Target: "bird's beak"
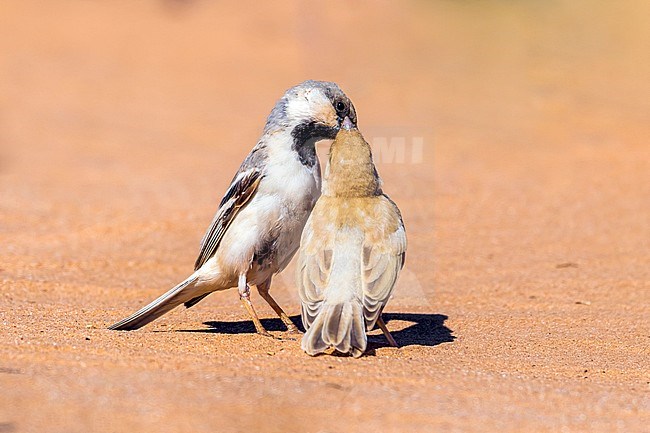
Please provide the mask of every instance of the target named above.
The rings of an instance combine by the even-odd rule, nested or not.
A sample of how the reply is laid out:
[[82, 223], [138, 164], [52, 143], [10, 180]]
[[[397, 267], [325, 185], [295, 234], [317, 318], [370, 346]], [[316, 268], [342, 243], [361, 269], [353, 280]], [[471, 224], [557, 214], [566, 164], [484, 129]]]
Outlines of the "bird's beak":
[[354, 129], [356, 127], [353, 122], [352, 122], [348, 116], [346, 116], [343, 120], [341, 124], [341, 126], [343, 129], [350, 130]]

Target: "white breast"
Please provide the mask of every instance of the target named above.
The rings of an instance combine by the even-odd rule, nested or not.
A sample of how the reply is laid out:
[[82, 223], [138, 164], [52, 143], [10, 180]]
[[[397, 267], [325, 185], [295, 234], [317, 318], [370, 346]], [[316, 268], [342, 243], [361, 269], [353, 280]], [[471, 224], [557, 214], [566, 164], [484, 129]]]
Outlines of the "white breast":
[[285, 268], [299, 247], [302, 230], [320, 194], [320, 169], [317, 163], [312, 169], [302, 165], [293, 150], [285, 151], [281, 148], [275, 148], [269, 155], [262, 179], [255, 195], [251, 200], [238, 214], [225, 234], [215, 256], [208, 267], [206, 279], [222, 281], [226, 285], [231, 284], [241, 272], [246, 272], [255, 252], [259, 251], [271, 233], [277, 233], [278, 237], [275, 243], [274, 260], [264, 267], [264, 275], [249, 275], [249, 282], [253, 284], [260, 283], [274, 273], [279, 272]]
[[277, 201], [281, 228], [280, 235], [277, 242], [278, 247], [274, 272], [279, 272], [285, 268], [299, 247], [301, 234], [305, 224], [320, 194], [321, 183], [320, 172], [320, 167], [318, 163], [310, 168], [303, 165], [299, 160], [293, 150], [288, 152], [276, 148], [270, 156], [265, 178], [261, 183], [259, 192], [277, 197]]

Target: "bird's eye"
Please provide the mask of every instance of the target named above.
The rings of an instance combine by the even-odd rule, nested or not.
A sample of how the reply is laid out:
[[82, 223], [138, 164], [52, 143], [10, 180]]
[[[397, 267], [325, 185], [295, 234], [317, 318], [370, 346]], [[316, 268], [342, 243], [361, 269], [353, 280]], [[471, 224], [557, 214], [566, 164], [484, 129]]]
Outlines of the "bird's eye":
[[342, 101], [337, 101], [335, 105], [336, 111], [340, 113], [345, 111], [346, 109], [346, 104]]

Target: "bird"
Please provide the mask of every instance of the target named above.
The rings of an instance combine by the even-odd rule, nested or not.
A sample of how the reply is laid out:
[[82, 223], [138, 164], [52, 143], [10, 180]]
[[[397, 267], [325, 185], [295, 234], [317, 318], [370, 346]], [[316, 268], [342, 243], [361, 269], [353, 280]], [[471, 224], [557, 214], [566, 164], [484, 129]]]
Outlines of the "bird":
[[321, 169], [315, 146], [316, 141], [334, 138], [344, 122], [356, 124], [357, 119], [354, 105], [337, 84], [332, 82], [308, 80], [288, 89], [271, 110], [259, 140], [242, 163], [232, 180], [207, 231], [201, 240], [200, 251], [194, 265], [194, 272], [186, 279], [138, 311], [109, 327], [113, 330], [132, 330], [140, 328], [182, 304], [189, 309], [213, 292], [237, 287], [239, 296], [258, 333], [265, 336], [272, 336], [261, 323], [251, 301], [250, 287], [254, 285], [261, 296], [272, 308], [290, 332], [301, 332], [269, 293], [272, 277], [286, 267], [298, 249], [302, 230], [320, 194], [321, 186]]
[[306, 331], [301, 340], [301, 348], [311, 356], [334, 350], [357, 357], [361, 356], [367, 349], [367, 334], [377, 323], [391, 346], [398, 346], [382, 318], [382, 312], [392, 293], [399, 274], [404, 264], [407, 244], [405, 228], [399, 208], [382, 190], [382, 183], [372, 159], [371, 149], [354, 123], [345, 120], [330, 149], [329, 159], [324, 176], [322, 192], [303, 230], [296, 271], [296, 282], [301, 302], [301, 317]]

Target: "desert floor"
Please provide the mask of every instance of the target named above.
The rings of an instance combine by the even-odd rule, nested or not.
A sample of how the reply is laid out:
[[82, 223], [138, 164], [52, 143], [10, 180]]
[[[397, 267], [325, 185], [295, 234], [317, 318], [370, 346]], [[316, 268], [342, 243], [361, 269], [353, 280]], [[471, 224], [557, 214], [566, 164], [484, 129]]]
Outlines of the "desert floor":
[[[650, 6], [645, 1], [330, 3], [326, 5], [280, 2], [218, 4], [210, 2], [169, 0], [153, 2], [5, 1], [0, 7], [0, 432], [169, 432], [256, 431], [643, 432], [650, 423]], [[257, 336], [234, 290], [216, 293], [191, 310], [179, 309], [137, 332], [113, 332], [105, 328], [168, 289], [191, 272], [200, 240], [231, 177], [258, 138], [268, 112], [285, 89], [307, 78], [336, 80], [356, 103], [361, 131], [373, 145], [384, 188], [402, 209], [409, 239], [407, 263], [385, 317], [401, 347], [393, 348], [374, 330], [369, 353], [362, 358], [305, 355], [256, 293], [253, 301], [277, 340]], [[292, 267], [276, 278], [271, 293], [299, 321]], [[318, 149], [326, 159], [327, 142]]]

